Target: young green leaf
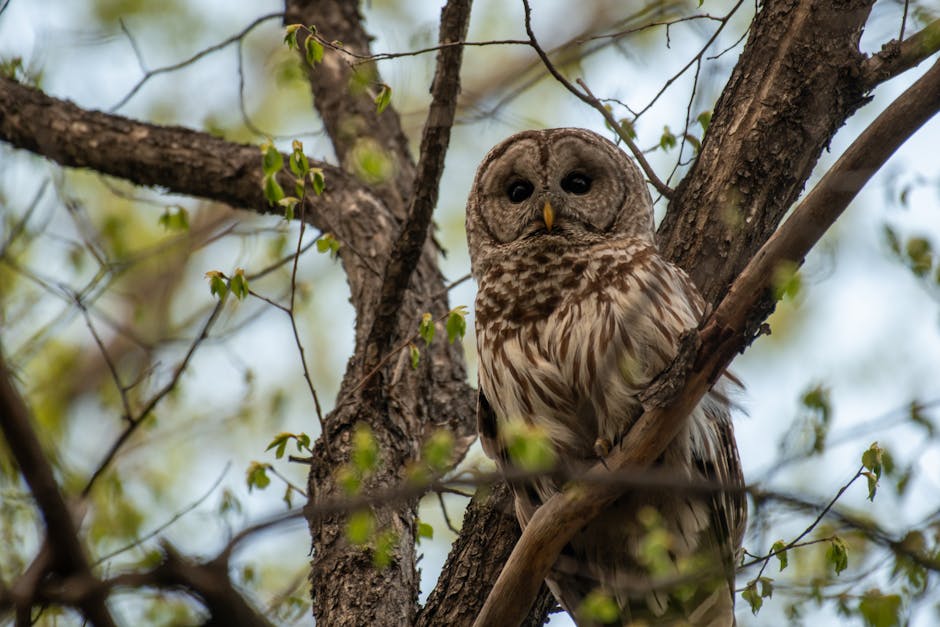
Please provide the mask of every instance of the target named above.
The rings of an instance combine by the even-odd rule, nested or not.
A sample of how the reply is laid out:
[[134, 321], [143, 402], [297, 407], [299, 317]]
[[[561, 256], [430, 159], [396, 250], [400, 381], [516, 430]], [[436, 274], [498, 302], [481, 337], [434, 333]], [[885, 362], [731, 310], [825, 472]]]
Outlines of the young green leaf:
[[832, 538], [830, 545], [826, 553], [826, 559], [832, 566], [837, 575], [847, 568], [847, 547], [842, 539], [837, 536]]
[[184, 231], [189, 229], [188, 211], [184, 208], [178, 206], [172, 209], [168, 207], [159, 219], [159, 223], [165, 230], [170, 231], [179, 230]]
[[271, 141], [265, 141], [260, 147], [262, 154], [262, 169], [264, 174], [268, 176], [277, 174], [283, 167], [283, 157], [279, 151]]
[[593, 590], [583, 599], [578, 610], [578, 616], [600, 624], [606, 624], [618, 622], [620, 618], [620, 611], [617, 602], [608, 594], [600, 590]]
[[292, 50], [298, 48], [297, 37], [297, 32], [303, 26], [300, 24], [290, 24], [285, 27], [285, 32], [284, 43], [287, 44], [288, 48]]
[[308, 64], [313, 67], [322, 61], [324, 54], [324, 46], [312, 35], [305, 40], [305, 57]]
[[291, 171], [298, 177], [303, 178], [310, 170], [309, 162], [303, 150], [303, 144], [298, 140], [293, 140], [292, 145], [292, 151], [289, 157], [289, 166]]
[[290, 432], [281, 432], [272, 440], [265, 450], [271, 450], [272, 448], [276, 448], [275, 453], [276, 458], [279, 459], [283, 457], [287, 444], [293, 436]]
[[348, 540], [352, 543], [360, 546], [366, 544], [374, 536], [375, 522], [374, 516], [370, 510], [360, 510], [355, 512], [350, 516], [346, 526], [346, 535]]
[[358, 423], [354, 429], [352, 441], [353, 447], [351, 458], [355, 468], [363, 474], [370, 472], [377, 467], [379, 458], [378, 454], [379, 452], [378, 443], [374, 436], [370, 427], [364, 423]]
[[696, 119], [702, 128], [703, 132], [707, 131], [711, 121], [712, 115], [712, 111], [704, 111], [698, 115]]
[[876, 588], [865, 593], [859, 603], [858, 609], [864, 620], [866, 625], [870, 627], [894, 627], [902, 624], [901, 619], [901, 596], [894, 594], [886, 595]]
[[861, 473], [868, 479], [869, 500], [873, 501], [883, 470], [885, 451], [875, 442], [862, 454], [861, 460], [863, 467], [868, 471]]
[[284, 215], [286, 220], [290, 221], [294, 219], [296, 205], [300, 202], [299, 198], [291, 196], [286, 196], [278, 201], [278, 204], [284, 208]]
[[433, 526], [419, 519], [415, 522], [417, 522], [417, 529], [416, 533], [418, 541], [425, 538], [428, 539], [433, 539], [434, 533]]
[[224, 274], [216, 270], [206, 271], [205, 276], [210, 282], [210, 293], [222, 299], [227, 295], [229, 287]]
[[376, 110], [378, 114], [381, 114], [389, 105], [391, 101], [391, 88], [389, 85], [382, 83], [378, 93], [374, 99], [374, 103], [376, 104]]
[[659, 145], [663, 150], [667, 150], [675, 147], [677, 143], [677, 139], [675, 135], [670, 130], [669, 126], [664, 126], [664, 129], [660, 139]]
[[550, 469], [555, 465], [556, 459], [555, 450], [547, 433], [544, 429], [535, 425], [530, 425], [518, 420], [508, 422], [506, 430], [506, 443], [509, 456], [513, 463], [523, 470], [535, 472], [544, 471]]
[[325, 189], [325, 181], [322, 168], [311, 168], [308, 173], [308, 177], [311, 183], [313, 191], [317, 196], [322, 195]]
[[255, 488], [262, 489], [266, 488], [270, 483], [270, 479], [267, 475], [267, 470], [272, 467], [268, 464], [252, 461], [246, 472], [246, 480], [250, 492]]
[[274, 174], [270, 175], [265, 175], [263, 179], [263, 187], [264, 195], [269, 204], [273, 205], [281, 200], [285, 196], [283, 189], [277, 181]]
[[771, 552], [774, 553], [779, 561], [779, 566], [781, 573], [788, 565], [788, 557], [785, 549], [786, 545], [783, 540], [778, 540], [772, 545]]
[[466, 330], [466, 321], [465, 317], [467, 313], [467, 308], [461, 305], [450, 311], [445, 326], [449, 343], [453, 343], [456, 339], [464, 337]]
[[391, 564], [397, 542], [397, 535], [392, 529], [385, 529], [376, 537], [373, 549], [373, 565], [378, 569], [383, 569], [387, 567]]
[[453, 434], [448, 429], [436, 429], [424, 444], [422, 458], [429, 467], [435, 471], [442, 471], [447, 469], [451, 463], [453, 458], [455, 442]]
[[340, 247], [340, 242], [334, 238], [332, 234], [328, 233], [324, 233], [318, 238], [316, 246], [319, 253], [329, 253], [334, 259]]
[[418, 348], [413, 344], [409, 344], [410, 361], [412, 369], [417, 369], [419, 364], [420, 356], [420, 352]]
[[244, 299], [249, 293], [248, 282], [243, 268], [237, 268], [229, 283], [229, 286], [233, 294], [240, 300]]
[[432, 342], [435, 332], [435, 325], [431, 313], [425, 312], [422, 316], [421, 321], [419, 324], [419, 335], [425, 342], [427, 346]]

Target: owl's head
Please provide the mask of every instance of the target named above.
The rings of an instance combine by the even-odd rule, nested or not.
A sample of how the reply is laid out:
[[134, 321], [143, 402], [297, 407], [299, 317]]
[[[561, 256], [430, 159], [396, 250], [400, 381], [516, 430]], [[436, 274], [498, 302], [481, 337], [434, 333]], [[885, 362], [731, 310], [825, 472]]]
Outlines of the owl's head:
[[475, 268], [489, 253], [524, 254], [528, 250], [561, 250], [565, 248], [590, 245], [614, 238], [631, 237], [652, 243], [654, 238], [652, 204], [644, 179], [630, 158], [612, 142], [591, 131], [575, 128], [561, 128], [517, 133], [498, 144], [487, 154], [478, 169], [468, 201], [466, 225], [471, 259]]

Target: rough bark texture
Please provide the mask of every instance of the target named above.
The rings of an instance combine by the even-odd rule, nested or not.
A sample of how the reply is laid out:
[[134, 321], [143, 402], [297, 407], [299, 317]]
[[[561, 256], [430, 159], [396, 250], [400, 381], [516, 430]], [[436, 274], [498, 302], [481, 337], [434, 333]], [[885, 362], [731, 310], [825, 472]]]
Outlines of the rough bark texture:
[[698, 159], [678, 188], [660, 228], [659, 241], [663, 254], [685, 269], [710, 303], [716, 304], [734, 278], [772, 232], [799, 195], [821, 153], [844, 122], [865, 100], [860, 73], [864, 58], [857, 45], [873, 0], [824, 1], [820, 0], [766, 1], [753, 21], [748, 42], [718, 102]]

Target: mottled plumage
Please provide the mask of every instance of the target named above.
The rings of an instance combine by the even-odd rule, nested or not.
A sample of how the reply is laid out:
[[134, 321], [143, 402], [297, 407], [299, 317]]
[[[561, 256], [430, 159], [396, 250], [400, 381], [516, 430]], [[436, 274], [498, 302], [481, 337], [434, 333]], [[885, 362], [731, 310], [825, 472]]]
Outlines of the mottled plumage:
[[[639, 170], [621, 150], [599, 135], [579, 128], [521, 132], [493, 148], [479, 167], [467, 207], [467, 229], [473, 272], [479, 286], [475, 310], [481, 399], [478, 420], [483, 448], [504, 468], [512, 463], [506, 444], [513, 422], [537, 427], [547, 434], [560, 463], [557, 474], [514, 485], [517, 516], [523, 528], [539, 505], [560, 489], [564, 477], [576, 476], [597, 462], [598, 455], [618, 443], [643, 410], [637, 397], [674, 358], [681, 333], [698, 325], [705, 305], [687, 276], [660, 256], [655, 246], [651, 200]], [[727, 625], [733, 624], [733, 562], [743, 535], [746, 508], [741, 494], [698, 495], [663, 489], [629, 491], [576, 536], [555, 565], [547, 583], [560, 602], [583, 625], [594, 624], [579, 612], [585, 595], [596, 589], [614, 598], [621, 609], [620, 623]], [[716, 388], [702, 401], [658, 464], [679, 479], [740, 483], [741, 474], [726, 397]], [[649, 530], [658, 527], [667, 532], [667, 565], [653, 564], [643, 546]]]

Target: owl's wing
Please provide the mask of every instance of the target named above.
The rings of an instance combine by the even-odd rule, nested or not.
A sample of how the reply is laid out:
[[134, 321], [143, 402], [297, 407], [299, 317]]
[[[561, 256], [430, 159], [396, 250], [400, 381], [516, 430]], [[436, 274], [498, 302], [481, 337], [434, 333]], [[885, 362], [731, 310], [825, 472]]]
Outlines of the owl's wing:
[[[692, 447], [693, 461], [705, 479], [720, 485], [733, 486], [743, 486], [743, 475], [728, 408], [730, 404], [720, 388], [710, 391], [703, 402], [703, 408], [708, 421], [707, 434], [699, 447]], [[742, 491], [717, 491], [711, 498], [711, 539], [720, 549], [720, 553], [727, 561], [723, 566], [728, 571], [729, 583], [733, 588], [735, 563], [746, 525], [747, 503]], [[740, 385], [733, 376], [726, 373], [725, 377], [734, 384]]]
[[477, 430], [483, 449], [487, 456], [493, 459], [499, 460], [500, 456], [500, 447], [498, 442], [497, 419], [496, 415], [485, 395], [478, 383], [477, 420]]

